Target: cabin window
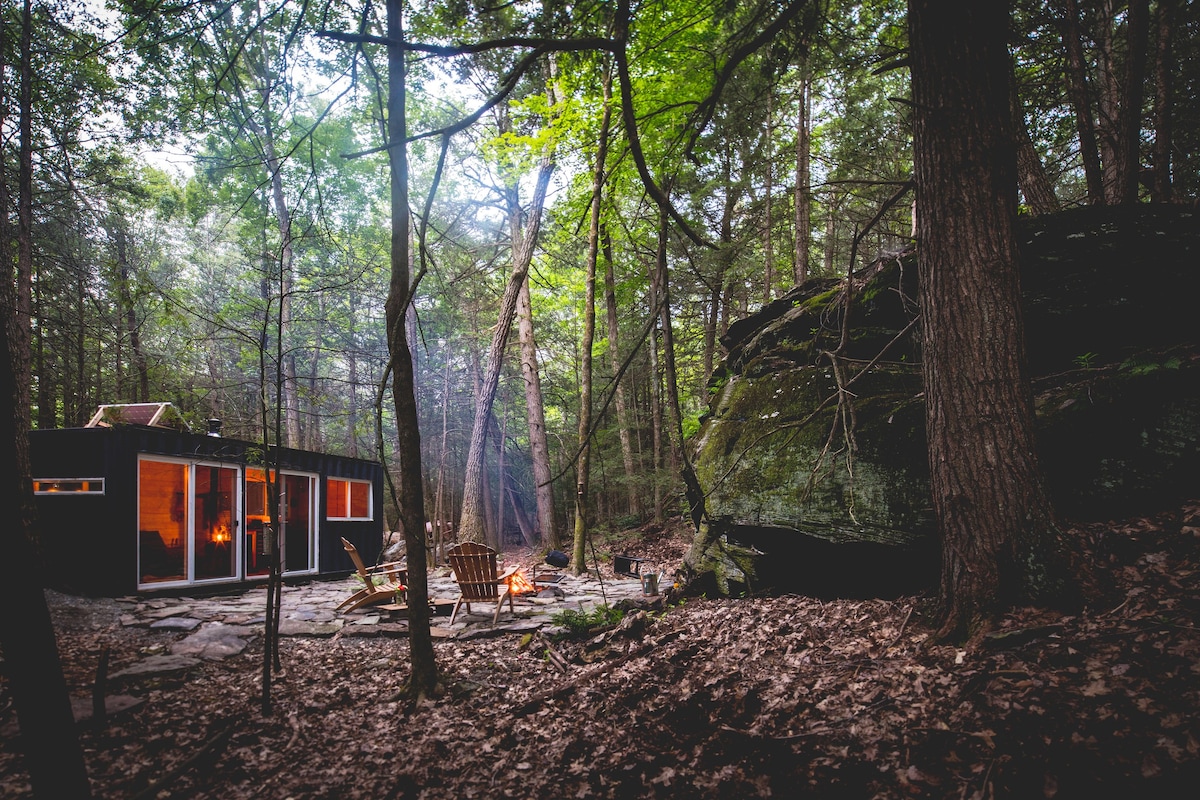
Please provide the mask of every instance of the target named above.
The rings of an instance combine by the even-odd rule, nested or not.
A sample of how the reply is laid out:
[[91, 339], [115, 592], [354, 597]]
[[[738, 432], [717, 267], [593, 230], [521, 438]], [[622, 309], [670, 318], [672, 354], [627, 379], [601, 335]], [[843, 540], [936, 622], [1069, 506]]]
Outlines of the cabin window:
[[104, 478], [43, 478], [33, 480], [34, 493], [38, 495], [103, 495], [105, 491]]
[[188, 503], [190, 470], [188, 464], [180, 462], [140, 459], [138, 474], [138, 542], [139, 584], [149, 584], [187, 581], [189, 577], [189, 536]]
[[139, 586], [208, 581], [227, 581], [239, 577], [238, 542], [240, 534], [240, 471], [236, 466], [186, 462], [174, 459], [142, 456], [138, 462], [138, 564]]
[[336, 478], [329, 478], [327, 482], [327, 518], [343, 520], [372, 520], [371, 483], [366, 481]]
[[316, 569], [316, 553], [315, 476], [283, 472], [281, 479], [271, 470], [270, 478], [277, 483], [271, 488], [279, 493], [278, 520], [282, 534], [274, 538], [267, 535], [271, 521], [267, 472], [260, 468], [248, 468], [246, 476], [246, 514], [247, 518], [246, 551], [246, 576], [260, 576], [268, 573], [272, 546], [279, 546], [284, 573], [310, 572]]

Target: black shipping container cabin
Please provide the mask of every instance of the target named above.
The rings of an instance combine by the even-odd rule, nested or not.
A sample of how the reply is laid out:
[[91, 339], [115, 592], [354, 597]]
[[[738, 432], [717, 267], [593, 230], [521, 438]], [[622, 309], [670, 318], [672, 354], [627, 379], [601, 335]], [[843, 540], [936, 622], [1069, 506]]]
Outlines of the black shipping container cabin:
[[[218, 591], [250, 585], [265, 579], [269, 565], [264, 527], [269, 526], [266, 479], [261, 444], [147, 425], [125, 424], [91, 426], [85, 428], [37, 430], [30, 432], [31, 465], [44, 554], [50, 564], [50, 584], [69, 591], [108, 596], [169, 590]], [[381, 463], [280, 447], [277, 452], [282, 511], [279, 537], [285, 580], [349, 574], [353, 567], [339, 539], [347, 538], [369, 559], [383, 546], [383, 476]]]

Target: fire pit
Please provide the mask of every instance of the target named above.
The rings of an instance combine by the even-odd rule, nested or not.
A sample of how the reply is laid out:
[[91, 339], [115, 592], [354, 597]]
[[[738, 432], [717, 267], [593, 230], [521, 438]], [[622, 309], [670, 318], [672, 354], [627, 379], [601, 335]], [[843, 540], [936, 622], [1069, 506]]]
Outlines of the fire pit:
[[518, 570], [507, 580], [510, 594], [516, 596], [538, 592], [538, 587], [526, 577], [522, 570]]

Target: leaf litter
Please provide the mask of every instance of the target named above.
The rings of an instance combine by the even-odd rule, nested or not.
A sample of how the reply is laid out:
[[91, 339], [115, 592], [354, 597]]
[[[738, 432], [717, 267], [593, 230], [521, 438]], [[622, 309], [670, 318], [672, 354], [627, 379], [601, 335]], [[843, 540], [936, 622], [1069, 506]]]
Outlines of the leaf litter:
[[[96, 797], [129, 799], [170, 775], [150, 796], [158, 798], [714, 798], [754, 797], [957, 798], [1193, 797], [1200, 772], [1200, 503], [1189, 503], [1168, 514], [1071, 528], [1096, 583], [1084, 608], [1068, 615], [1037, 608], [1014, 609], [990, 633], [967, 645], [935, 641], [930, 599], [830, 600], [793, 596], [686, 600], [665, 610], [631, 610], [624, 624], [577, 639], [499, 637], [435, 642], [445, 694], [413, 705], [400, 694], [408, 675], [408, 646], [403, 638], [284, 638], [272, 716], [260, 715], [261, 636], [237, 656], [123, 688], [141, 695], [146, 702], [111, 719], [104, 731], [81, 725], [80, 732]], [[74, 695], [89, 695], [100, 651], [111, 650], [111, 672], [158, 651], [183, 634], [122, 626], [117, 602], [49, 594], [67, 680]], [[30, 798], [7, 682], [0, 685], [0, 798]], [[646, 535], [639, 545], [660, 563], [678, 563], [689, 542], [678, 526]]]

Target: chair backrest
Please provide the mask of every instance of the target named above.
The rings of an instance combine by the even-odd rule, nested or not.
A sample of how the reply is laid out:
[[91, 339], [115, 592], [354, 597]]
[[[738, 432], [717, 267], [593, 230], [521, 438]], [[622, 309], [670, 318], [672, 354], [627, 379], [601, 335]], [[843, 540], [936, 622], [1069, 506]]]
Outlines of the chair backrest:
[[373, 585], [367, 569], [356, 548], [353, 544], [343, 537], [341, 539], [344, 548], [349, 555], [359, 576], [364, 580], [368, 586]]
[[499, 596], [499, 589], [496, 551], [484, 545], [472, 542], [464, 542], [450, 549], [447, 554], [448, 559], [463, 597], [468, 600], [496, 600]]

